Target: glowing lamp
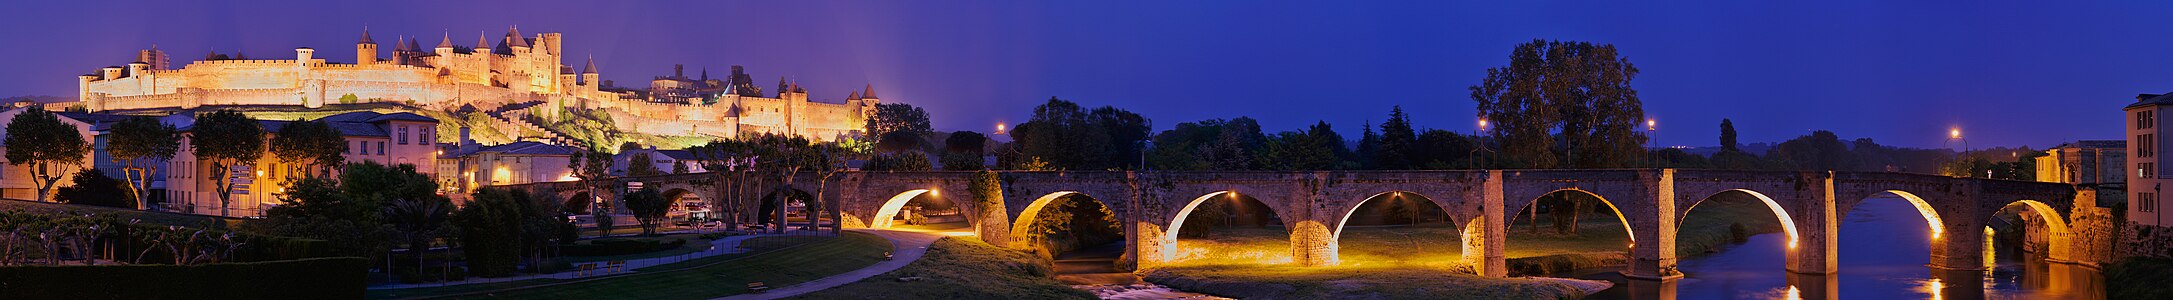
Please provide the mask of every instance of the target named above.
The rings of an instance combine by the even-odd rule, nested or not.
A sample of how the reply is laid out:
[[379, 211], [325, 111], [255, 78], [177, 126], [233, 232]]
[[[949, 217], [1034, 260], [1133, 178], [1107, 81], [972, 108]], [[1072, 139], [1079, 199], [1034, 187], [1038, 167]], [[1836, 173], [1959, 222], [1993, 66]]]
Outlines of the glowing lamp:
[[1961, 133], [1959, 129], [1957, 128], [1953, 128], [1955, 129], [1950, 129], [1950, 138], [1954, 138], [1956, 139], [1961, 138]]

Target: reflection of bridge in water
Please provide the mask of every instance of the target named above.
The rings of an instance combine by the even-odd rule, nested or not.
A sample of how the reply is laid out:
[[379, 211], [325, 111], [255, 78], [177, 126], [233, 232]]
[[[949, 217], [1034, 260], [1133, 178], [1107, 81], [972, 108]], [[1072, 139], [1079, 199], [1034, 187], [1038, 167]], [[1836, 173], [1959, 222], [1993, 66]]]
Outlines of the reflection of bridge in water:
[[[1628, 232], [1631, 262], [1623, 274], [1632, 278], [1661, 279], [1678, 277], [1674, 242], [1679, 221], [1699, 203], [1723, 192], [1740, 191], [1761, 199], [1783, 226], [1788, 242], [1786, 270], [1801, 274], [1835, 274], [1837, 227], [1846, 212], [1869, 197], [1890, 195], [1906, 199], [1922, 214], [1932, 233], [1931, 266], [1949, 270], [1984, 270], [1985, 225], [1999, 212], [2019, 213], [2027, 225], [2027, 240], [2045, 245], [2049, 260], [2093, 265], [2108, 261], [2110, 229], [2107, 210], [2095, 207], [2095, 192], [2064, 184], [1951, 177], [1903, 173], [1618, 169], [1610, 170], [1370, 171], [1245, 172], [1235, 171], [1179, 172], [1086, 171], [1082, 172], [1000, 172], [1002, 215], [974, 215], [973, 201], [954, 201], [981, 239], [1000, 245], [1021, 241], [1010, 236], [1034, 221], [1042, 206], [1069, 194], [1083, 195], [1099, 201], [1117, 214], [1126, 236], [1122, 264], [1128, 267], [1151, 266], [1171, 260], [1176, 254], [1176, 238], [1186, 216], [1202, 201], [1235, 192], [1264, 202], [1289, 230], [1290, 253], [1295, 264], [1326, 265], [1338, 263], [1338, 235], [1346, 218], [1364, 202], [1397, 192], [1419, 195], [1444, 209], [1462, 232], [1462, 264], [1478, 275], [1504, 276], [1505, 213], [1523, 210], [1546, 194], [1559, 191], [1588, 192], [1614, 209]], [[887, 228], [901, 206], [924, 194], [941, 194], [957, 200], [973, 197], [968, 187], [974, 172], [842, 172], [822, 181], [819, 197], [833, 203], [826, 217], [840, 219], [847, 228]], [[611, 195], [624, 194], [625, 182], [638, 181], [665, 191], [667, 197], [692, 192], [704, 199], [721, 199], [724, 177], [713, 172], [616, 179]], [[573, 181], [512, 186], [572, 198], [582, 191]], [[720, 206], [715, 209], [751, 220], [761, 204], [751, 203], [743, 207]], [[813, 191], [818, 184], [811, 175], [798, 180], [798, 189]]]

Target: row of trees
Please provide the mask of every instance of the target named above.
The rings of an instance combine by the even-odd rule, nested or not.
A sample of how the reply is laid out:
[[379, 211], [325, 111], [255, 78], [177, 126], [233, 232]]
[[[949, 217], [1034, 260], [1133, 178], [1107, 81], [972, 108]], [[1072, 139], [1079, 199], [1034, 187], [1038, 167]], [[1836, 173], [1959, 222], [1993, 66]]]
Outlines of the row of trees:
[[[124, 119], [111, 127], [106, 149], [112, 159], [124, 165], [122, 177], [130, 198], [140, 210], [144, 204], [147, 178], [178, 153], [184, 136], [193, 140], [189, 145], [196, 158], [209, 166], [221, 204], [221, 213], [225, 216], [231, 205], [231, 193], [236, 186], [229, 174], [253, 164], [268, 150], [277, 157], [290, 174], [324, 175], [343, 162], [347, 144], [338, 131], [323, 121], [299, 120], [287, 123], [268, 139], [264, 128], [256, 121], [235, 110], [218, 110], [196, 115], [193, 127], [185, 136], [181, 130], [150, 117], [141, 116]], [[47, 201], [60, 180], [80, 169], [88, 169], [81, 161], [90, 151], [90, 145], [77, 127], [62, 121], [58, 115], [38, 107], [29, 107], [9, 121], [6, 157], [12, 165], [28, 165], [39, 190], [38, 200]]]

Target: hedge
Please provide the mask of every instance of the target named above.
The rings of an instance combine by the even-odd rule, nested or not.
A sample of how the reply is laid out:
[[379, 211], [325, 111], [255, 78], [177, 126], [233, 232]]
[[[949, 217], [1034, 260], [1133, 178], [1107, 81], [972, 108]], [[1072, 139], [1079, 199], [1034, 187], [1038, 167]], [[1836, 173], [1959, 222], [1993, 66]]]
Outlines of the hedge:
[[667, 242], [661, 242], [655, 239], [601, 239], [591, 241], [587, 244], [560, 245], [560, 254], [567, 256], [603, 256], [624, 255], [644, 253], [673, 249], [686, 245], [686, 239], [673, 239]]
[[186, 266], [164, 265], [37, 266], [0, 267], [0, 299], [359, 299], [364, 296], [369, 259], [357, 257], [337, 257], [278, 261], [239, 263], [220, 263]]

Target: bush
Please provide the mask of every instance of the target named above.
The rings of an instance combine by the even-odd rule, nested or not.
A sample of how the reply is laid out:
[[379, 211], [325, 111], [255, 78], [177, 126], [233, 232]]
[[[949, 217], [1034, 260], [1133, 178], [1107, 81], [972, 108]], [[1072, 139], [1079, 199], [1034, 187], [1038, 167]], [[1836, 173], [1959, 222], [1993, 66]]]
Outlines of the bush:
[[363, 298], [369, 260], [357, 256], [248, 263], [222, 263], [188, 266], [159, 265], [47, 266], [22, 266], [0, 267], [0, 299], [358, 299]]
[[600, 239], [591, 241], [587, 244], [578, 244], [561, 246], [561, 253], [566, 256], [607, 256], [636, 254], [674, 249], [686, 245], [686, 239], [673, 239], [669, 241], [661, 241], [653, 239]]
[[73, 174], [73, 186], [57, 188], [56, 198], [59, 202], [75, 204], [134, 209], [136, 205], [135, 200], [130, 196], [125, 183], [109, 176], [97, 169], [86, 169]]

